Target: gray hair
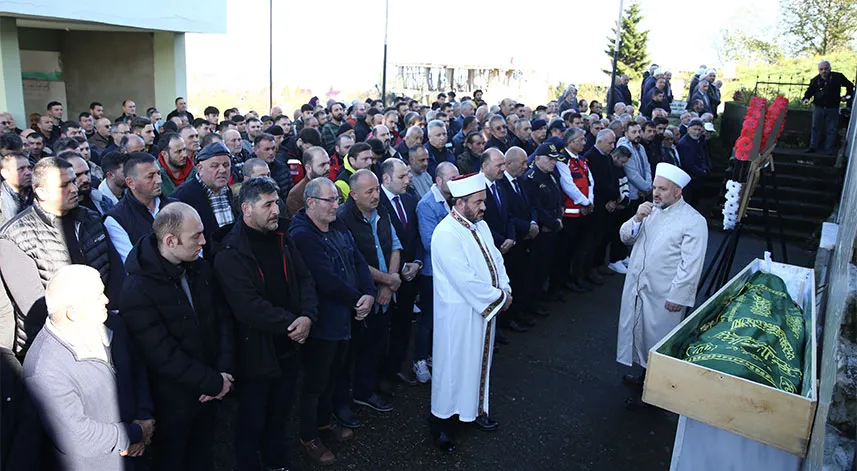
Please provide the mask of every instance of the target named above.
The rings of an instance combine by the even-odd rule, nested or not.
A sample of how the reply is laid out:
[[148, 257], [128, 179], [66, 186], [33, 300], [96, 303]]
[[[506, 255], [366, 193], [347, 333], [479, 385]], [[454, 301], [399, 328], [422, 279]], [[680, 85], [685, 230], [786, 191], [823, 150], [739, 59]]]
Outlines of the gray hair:
[[460, 110], [462, 110], [462, 111], [466, 108], [475, 109], [475, 105], [470, 101], [464, 101], [466, 102], [461, 102], [460, 106]]
[[596, 141], [595, 139], [596, 144], [603, 141], [608, 135], [612, 135], [615, 139], [615, 132], [610, 129], [601, 129], [596, 136]]
[[430, 111], [428, 111], [425, 116], [425, 118], [427, 121], [431, 121], [435, 120], [438, 113], [438, 111], [434, 110]]
[[446, 127], [443, 121], [437, 120], [429, 120], [428, 124], [427, 125], [427, 132], [431, 132], [432, 129], [440, 128], [444, 128], [445, 129]]
[[418, 133], [421, 137], [423, 135], [423, 131], [421, 127], [419, 126], [412, 126], [408, 128], [406, 132], [405, 137], [411, 137]]
[[827, 60], [822, 60], [822, 61], [818, 63], [818, 65], [819, 67], [823, 65], [828, 65], [826, 66], [831, 67], [831, 65], [829, 61]]
[[322, 187], [334, 188], [332, 189], [338, 193], [338, 189], [332, 181], [327, 177], [322, 176], [314, 179], [308, 182], [304, 190], [303, 197], [304, 204], [310, 199], [315, 198], [320, 198]]
[[503, 116], [499, 114], [494, 114], [496, 115], [492, 115], [488, 122], [489, 126], [493, 127], [493, 123], [501, 121], [505, 124], [506, 120]]
[[246, 203], [252, 204], [258, 201], [263, 194], [273, 194], [277, 195], [279, 192], [279, 187], [272, 178], [264, 176], [250, 178], [243, 182], [240, 189], [237, 200], [239, 205]]

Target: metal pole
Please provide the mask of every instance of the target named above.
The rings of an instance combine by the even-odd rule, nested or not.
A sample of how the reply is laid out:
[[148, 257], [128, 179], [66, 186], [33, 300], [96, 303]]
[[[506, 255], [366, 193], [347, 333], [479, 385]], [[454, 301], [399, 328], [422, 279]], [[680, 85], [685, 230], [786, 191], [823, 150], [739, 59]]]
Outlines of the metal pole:
[[616, 36], [614, 44], [614, 51], [612, 65], [611, 81], [608, 89], [607, 114], [610, 114], [614, 108], [615, 104], [614, 100], [615, 88], [615, 80], [617, 72], [617, 66], [619, 47], [620, 49], [622, 22], [623, 12], [623, 0], [620, 0], [619, 14], [616, 27]]
[[389, 2], [390, 0], [386, 0], [385, 13], [384, 47], [383, 58], [382, 81], [382, 95], [381, 100], [383, 105], [386, 106], [386, 90], [387, 68], [387, 53], [388, 31]]
[[269, 107], [268, 105], [269, 110], [273, 108], [273, 0], [269, 0]]

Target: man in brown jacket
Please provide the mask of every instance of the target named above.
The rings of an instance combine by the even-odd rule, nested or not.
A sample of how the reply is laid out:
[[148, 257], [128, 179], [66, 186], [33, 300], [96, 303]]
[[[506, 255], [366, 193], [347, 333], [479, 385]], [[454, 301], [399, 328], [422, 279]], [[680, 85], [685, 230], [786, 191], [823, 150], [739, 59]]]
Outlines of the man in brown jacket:
[[310, 180], [321, 177], [329, 178], [330, 168], [330, 159], [327, 152], [321, 147], [315, 146], [303, 152], [303, 164], [305, 173], [305, 177], [292, 188], [289, 192], [286, 203], [289, 218], [292, 218], [304, 205], [304, 200], [303, 195], [305, 187]]

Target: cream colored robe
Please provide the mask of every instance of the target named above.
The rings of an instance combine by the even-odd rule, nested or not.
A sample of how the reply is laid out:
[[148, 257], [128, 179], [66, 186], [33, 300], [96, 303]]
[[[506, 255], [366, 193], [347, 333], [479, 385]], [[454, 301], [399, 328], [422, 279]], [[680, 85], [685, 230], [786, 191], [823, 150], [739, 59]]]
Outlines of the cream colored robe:
[[619, 322], [617, 345], [617, 362], [629, 366], [636, 363], [645, 368], [647, 364], [648, 351], [682, 321], [684, 308], [678, 312], [669, 312], [665, 307], [666, 300], [684, 306], [693, 306], [705, 258], [708, 236], [707, 220], [682, 199], [664, 210], [655, 208], [636, 230], [633, 217], [620, 227], [620, 238], [625, 244], [634, 245], [623, 290]]

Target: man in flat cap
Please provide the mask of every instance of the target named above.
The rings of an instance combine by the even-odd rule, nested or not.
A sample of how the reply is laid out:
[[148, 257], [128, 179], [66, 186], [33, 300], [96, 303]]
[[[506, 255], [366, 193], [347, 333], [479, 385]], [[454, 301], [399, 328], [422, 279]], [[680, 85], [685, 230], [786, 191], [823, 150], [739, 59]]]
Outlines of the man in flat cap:
[[203, 234], [206, 240], [203, 250], [203, 255], [206, 260], [211, 260], [211, 243], [212, 235], [219, 229], [235, 222], [234, 197], [228, 185], [231, 174], [231, 163], [230, 150], [221, 142], [212, 142], [204, 147], [196, 156], [196, 175], [178, 187], [172, 197], [188, 204], [197, 211], [203, 223], [204, 229]]
[[[635, 215], [620, 227], [620, 237], [623, 243], [634, 246], [625, 280], [620, 313], [617, 348], [617, 362], [630, 367], [635, 363], [646, 369], [649, 350], [682, 321], [684, 308], [693, 306], [706, 253], [708, 234], [706, 219], [682, 199], [682, 190], [691, 180], [690, 176], [678, 167], [667, 163], [658, 163], [653, 184], [653, 202], [645, 202], [640, 205]], [[622, 381], [634, 388], [635, 394], [625, 402], [631, 408], [643, 406], [641, 396], [645, 372], [640, 376], [626, 374]]]

